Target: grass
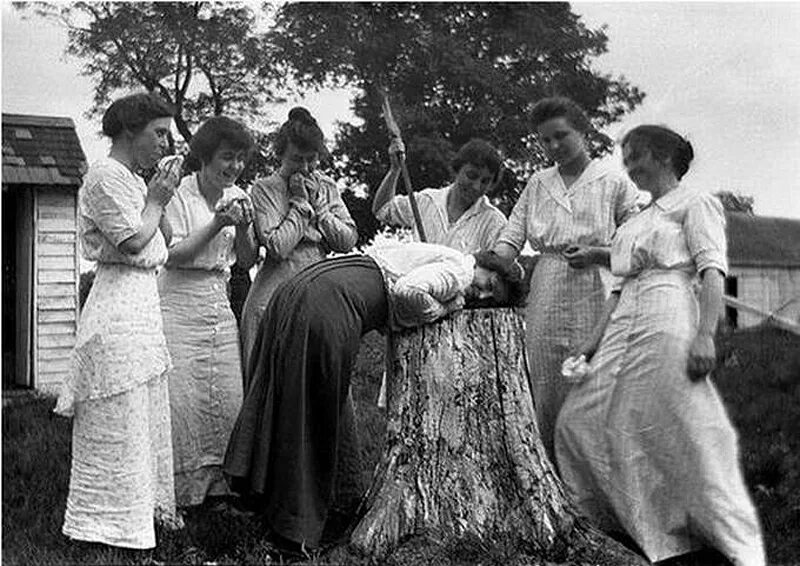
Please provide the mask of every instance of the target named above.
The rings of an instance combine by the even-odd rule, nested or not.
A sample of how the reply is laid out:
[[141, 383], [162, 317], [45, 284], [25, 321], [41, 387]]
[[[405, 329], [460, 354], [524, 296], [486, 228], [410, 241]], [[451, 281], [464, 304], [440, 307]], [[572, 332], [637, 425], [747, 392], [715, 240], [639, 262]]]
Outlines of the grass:
[[[97, 545], [71, 542], [60, 533], [69, 479], [70, 421], [51, 415], [54, 399], [32, 395], [15, 397], [3, 410], [2, 531], [2, 560], [8, 565], [93, 564], [137, 565], [158, 562], [187, 565], [216, 564], [281, 564], [281, 558], [263, 538], [264, 527], [255, 519], [221, 513], [210, 508], [193, 509], [186, 516], [186, 529], [178, 532], [158, 532], [159, 546], [153, 551], [124, 551]], [[746, 477], [763, 523], [770, 564], [800, 564], [800, 474], [800, 337], [767, 328], [721, 336], [719, 349], [721, 366], [715, 379], [739, 432]], [[385, 425], [382, 412], [375, 406], [383, 367], [383, 344], [377, 333], [365, 337], [353, 381], [364, 454], [364, 475], [367, 480], [380, 452]], [[509, 563], [504, 553], [456, 547], [440, 549], [435, 557], [427, 555], [426, 562], [441, 564], [494, 564]], [[335, 553], [310, 557], [309, 564], [337, 564], [345, 555]], [[408, 558], [396, 557], [396, 563], [420, 564], [411, 547]]]

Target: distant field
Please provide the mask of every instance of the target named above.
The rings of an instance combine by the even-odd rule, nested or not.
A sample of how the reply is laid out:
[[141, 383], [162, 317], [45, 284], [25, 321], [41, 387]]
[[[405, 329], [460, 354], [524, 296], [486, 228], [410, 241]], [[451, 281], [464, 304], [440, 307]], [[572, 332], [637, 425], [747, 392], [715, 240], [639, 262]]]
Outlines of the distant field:
[[[255, 520], [197, 508], [187, 516], [187, 529], [177, 533], [159, 533], [159, 547], [153, 552], [126, 552], [93, 545], [69, 543], [60, 533], [69, 478], [70, 421], [51, 415], [52, 398], [18, 397], [3, 408], [2, 559], [5, 564], [27, 565], [74, 564], [152, 564], [156, 561], [171, 564], [274, 564], [274, 551], [261, 537], [263, 527]], [[800, 564], [800, 451], [800, 337], [767, 328], [719, 337], [721, 367], [714, 378], [740, 432], [743, 462], [748, 483], [761, 516], [766, 536], [770, 564]], [[365, 337], [353, 382], [364, 452], [364, 474], [367, 479], [379, 455], [386, 422], [376, 404], [383, 363], [383, 344], [377, 333]], [[332, 556], [316, 556], [308, 564], [331, 564]], [[481, 559], [484, 564], [500, 563], [492, 556]], [[454, 557], [446, 563], [466, 563]]]

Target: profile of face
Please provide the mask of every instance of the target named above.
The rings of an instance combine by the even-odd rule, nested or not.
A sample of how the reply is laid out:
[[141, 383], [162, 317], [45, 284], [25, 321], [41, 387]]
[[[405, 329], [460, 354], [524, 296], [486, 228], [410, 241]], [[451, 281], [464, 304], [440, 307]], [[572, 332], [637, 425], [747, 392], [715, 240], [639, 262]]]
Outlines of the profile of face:
[[169, 147], [169, 135], [172, 119], [168, 117], [164, 117], [154, 119], [147, 124], [144, 129], [137, 133], [133, 134], [131, 144], [134, 163], [141, 169], [151, 169], [165, 155]]
[[622, 149], [622, 155], [623, 165], [632, 181], [641, 189], [652, 193], [656, 181], [662, 169], [665, 165], [654, 158], [652, 151], [646, 148], [638, 147], [640, 148], [633, 147], [630, 143], [626, 143]]
[[284, 153], [281, 157], [281, 172], [284, 177], [287, 178], [296, 173], [300, 173], [304, 175], [308, 175], [315, 170], [319, 162], [319, 153], [315, 150], [303, 151], [293, 144], [289, 142]]
[[465, 163], [457, 172], [454, 182], [455, 190], [468, 202], [473, 203], [488, 192], [491, 187], [494, 180], [494, 175], [488, 167], [479, 167], [470, 163]]
[[501, 276], [494, 271], [485, 268], [481, 266], [476, 265], [474, 269], [474, 273], [472, 282], [465, 292], [465, 298], [469, 300], [476, 301], [492, 299], [501, 303], [507, 301], [508, 291], [507, 287]]
[[223, 188], [233, 185], [244, 170], [247, 156], [244, 150], [233, 148], [229, 142], [223, 140], [214, 153], [210, 161], [202, 165], [201, 173], [205, 179], [217, 186]]
[[587, 156], [586, 142], [584, 134], [574, 128], [566, 117], [555, 117], [543, 122], [537, 127], [538, 141], [548, 158], [560, 165], [566, 165], [577, 159]]

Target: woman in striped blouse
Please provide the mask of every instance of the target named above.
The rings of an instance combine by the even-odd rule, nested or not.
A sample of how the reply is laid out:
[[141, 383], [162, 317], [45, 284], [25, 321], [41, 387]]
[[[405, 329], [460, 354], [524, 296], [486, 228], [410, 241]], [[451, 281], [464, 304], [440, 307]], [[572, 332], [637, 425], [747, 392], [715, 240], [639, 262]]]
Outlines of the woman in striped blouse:
[[541, 254], [533, 273], [526, 313], [526, 339], [534, 400], [541, 437], [549, 456], [553, 459], [553, 431], [557, 415], [570, 386], [560, 373], [562, 361], [585, 339], [597, 321], [606, 298], [604, 279], [607, 272], [609, 244], [614, 231], [635, 209], [638, 193], [624, 174], [590, 158], [586, 142], [586, 135], [591, 126], [583, 110], [571, 100], [564, 98], [548, 98], [540, 101], [534, 106], [532, 118], [540, 143], [555, 166], [533, 174], [515, 207], [494, 249], [502, 257], [516, 257], [527, 242]]

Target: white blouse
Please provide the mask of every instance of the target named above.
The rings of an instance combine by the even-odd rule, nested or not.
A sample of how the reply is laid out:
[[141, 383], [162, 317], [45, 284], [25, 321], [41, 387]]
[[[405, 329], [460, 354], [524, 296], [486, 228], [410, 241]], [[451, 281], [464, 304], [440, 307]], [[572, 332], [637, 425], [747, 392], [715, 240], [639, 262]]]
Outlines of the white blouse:
[[[171, 245], [177, 244], [186, 238], [193, 232], [211, 223], [215, 214], [214, 208], [210, 208], [205, 198], [200, 191], [196, 173], [183, 178], [173, 197], [165, 209], [165, 215], [172, 229]], [[236, 261], [234, 246], [236, 226], [225, 226], [192, 258], [176, 266], [185, 269], [198, 269], [222, 271], [228, 271]], [[224, 188], [221, 200], [227, 201], [233, 198], [249, 198], [241, 188], [234, 186]]]
[[395, 327], [411, 327], [432, 322], [452, 311], [455, 304], [462, 306], [463, 295], [474, 279], [475, 257], [441, 245], [415, 242], [411, 243], [391, 243], [366, 249], [365, 253], [374, 259], [382, 270], [392, 311], [391, 325]]
[[727, 270], [727, 247], [723, 207], [717, 198], [712, 195], [683, 186], [679, 186], [654, 202], [620, 227], [613, 240], [611, 254], [611, 269], [613, 274], [622, 277], [634, 277], [645, 270], [678, 270], [693, 276], [708, 268], [715, 268], [725, 274]]
[[[421, 218], [428, 242], [447, 246], [465, 253], [472, 253], [483, 250], [491, 250], [507, 222], [505, 215], [491, 203], [486, 196], [482, 196], [453, 223], [449, 221], [447, 209], [447, 197], [453, 185], [439, 189], [426, 189], [415, 193]], [[385, 223], [413, 228], [417, 239], [416, 226], [409, 197], [405, 195], [397, 195], [381, 207], [376, 213], [377, 219]]]
[[637, 203], [642, 197], [631, 181], [621, 172], [602, 162], [592, 161], [577, 180], [568, 189], [555, 166], [536, 173], [531, 177], [513, 210], [506, 228], [498, 239], [521, 251], [527, 240], [535, 251], [559, 253], [569, 245], [577, 243], [587, 245], [608, 246], [616, 227], [623, 223], [636, 209]]
[[142, 225], [142, 217], [148, 189], [143, 179], [118, 161], [109, 156], [92, 164], [79, 191], [78, 202], [78, 220], [80, 239], [83, 256], [88, 260], [104, 263], [126, 264], [141, 268], [154, 268], [166, 262], [167, 248], [162, 234], [159, 229], [139, 253], [127, 255], [118, 249], [119, 244], [138, 233]]

